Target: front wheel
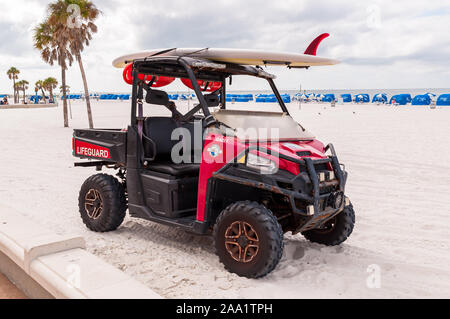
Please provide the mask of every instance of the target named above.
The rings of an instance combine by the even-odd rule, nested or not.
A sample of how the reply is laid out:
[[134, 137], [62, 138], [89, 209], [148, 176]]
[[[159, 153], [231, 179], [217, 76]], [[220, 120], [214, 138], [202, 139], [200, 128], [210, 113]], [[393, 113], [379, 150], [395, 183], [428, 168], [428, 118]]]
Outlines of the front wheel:
[[342, 243], [349, 237], [353, 230], [355, 222], [355, 213], [351, 204], [346, 206], [343, 211], [333, 218], [325, 223], [322, 228], [318, 229], [313, 229], [301, 233], [309, 241], [329, 246], [333, 246], [338, 245]]
[[79, 209], [81, 217], [84, 223], [90, 230], [98, 232], [107, 232], [117, 229], [123, 221], [126, 213], [127, 205], [124, 188], [117, 179], [110, 175], [104, 174], [97, 174], [88, 178], [83, 184], [80, 190], [79, 197]]
[[245, 201], [233, 203], [222, 211], [217, 220], [214, 229], [214, 235], [216, 252], [220, 260], [228, 271], [232, 272], [244, 277], [253, 278], [263, 277], [272, 271], [278, 264], [283, 252], [283, 232], [281, 227], [276, 218], [269, 209], [262, 205], [255, 202]]

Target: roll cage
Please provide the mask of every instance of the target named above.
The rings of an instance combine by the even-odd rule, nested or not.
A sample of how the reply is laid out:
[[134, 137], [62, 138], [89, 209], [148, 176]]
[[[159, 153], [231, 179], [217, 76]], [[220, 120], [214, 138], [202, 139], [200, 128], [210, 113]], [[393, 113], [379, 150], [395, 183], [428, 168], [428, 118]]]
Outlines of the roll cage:
[[226, 81], [234, 75], [245, 75], [259, 77], [267, 80], [283, 112], [289, 115], [289, 112], [273, 80], [275, 76], [264, 71], [261, 67], [257, 66], [256, 67], [229, 63], [218, 62], [185, 56], [181, 57], [173, 56], [174, 57], [152, 57], [141, 59], [133, 60], [133, 83], [132, 96], [131, 125], [136, 127], [143, 114], [142, 108], [144, 97], [144, 91], [151, 92], [152, 80], [148, 83], [144, 80], [139, 79], [139, 74], [158, 76], [165, 76], [179, 78], [186, 78], [190, 80], [199, 102], [192, 110], [185, 114], [182, 118], [186, 119], [186, 115], [193, 115], [198, 111], [202, 110], [205, 117], [205, 122], [207, 126], [216, 123], [209, 110], [209, 105], [203, 91], [197, 82], [197, 80], [216, 82], [220, 82], [223, 86], [210, 94], [220, 95], [220, 101], [221, 109], [226, 109]]

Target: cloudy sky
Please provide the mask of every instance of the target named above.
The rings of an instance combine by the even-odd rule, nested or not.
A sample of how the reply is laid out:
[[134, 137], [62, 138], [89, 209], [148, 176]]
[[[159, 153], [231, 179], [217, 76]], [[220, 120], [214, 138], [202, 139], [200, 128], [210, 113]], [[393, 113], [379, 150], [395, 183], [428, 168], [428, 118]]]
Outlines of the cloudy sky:
[[[204, 47], [249, 48], [282, 51], [303, 52], [311, 40], [321, 33], [328, 32], [332, 35], [319, 46], [318, 55], [339, 59], [343, 62], [338, 66], [312, 68], [308, 70], [288, 70], [279, 67], [268, 70], [278, 76], [277, 85], [284, 89], [296, 89], [301, 85], [305, 89], [386, 88], [450, 88], [450, 1], [399, 0], [395, 1], [311, 0], [244, 1], [232, 0], [197, 1], [179, 0], [93, 0], [102, 13], [97, 22], [99, 31], [83, 54], [91, 91], [130, 91], [129, 86], [122, 81], [121, 71], [112, 67], [111, 62], [116, 56], [147, 49], [174, 47]], [[60, 69], [45, 64], [32, 44], [32, 29], [45, 18], [48, 0], [0, 0], [2, 15], [0, 22], [0, 93], [11, 91], [11, 84], [6, 75], [7, 68], [14, 66], [21, 70], [20, 78], [32, 82], [50, 76], [60, 79]], [[79, 69], [75, 63], [68, 71], [68, 83], [74, 92], [81, 92], [82, 84]], [[231, 89], [262, 89], [261, 82], [243, 81], [235, 83]], [[170, 88], [175, 89], [183, 88], [176, 81]]]

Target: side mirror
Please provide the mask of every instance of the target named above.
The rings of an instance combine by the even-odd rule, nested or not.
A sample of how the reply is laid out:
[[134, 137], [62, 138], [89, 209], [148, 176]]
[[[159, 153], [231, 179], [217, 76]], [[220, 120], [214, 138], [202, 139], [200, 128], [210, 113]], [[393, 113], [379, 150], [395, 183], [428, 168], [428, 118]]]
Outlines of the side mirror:
[[169, 99], [168, 94], [164, 91], [150, 89], [147, 93], [146, 98], [146, 102], [149, 104], [161, 105], [166, 106], [169, 104]]
[[219, 106], [220, 102], [219, 100], [219, 96], [216, 94], [207, 94], [209, 95], [204, 95], [204, 97], [208, 105], [208, 107], [215, 107]]

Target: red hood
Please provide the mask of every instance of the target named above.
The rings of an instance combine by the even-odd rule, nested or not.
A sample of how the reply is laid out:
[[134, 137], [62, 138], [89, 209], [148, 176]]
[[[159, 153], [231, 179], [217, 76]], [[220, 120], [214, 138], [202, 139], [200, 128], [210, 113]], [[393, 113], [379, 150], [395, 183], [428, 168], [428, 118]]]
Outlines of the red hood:
[[[325, 156], [324, 144], [317, 140], [312, 140], [308, 141], [292, 141], [286, 142], [264, 143], [260, 143], [259, 146], [272, 150], [284, 155], [297, 159], [301, 159], [307, 157], [313, 159], [313, 160], [327, 158], [326, 154]], [[299, 169], [299, 165], [289, 161], [270, 156], [271, 159], [278, 163], [278, 167], [282, 170], [286, 170], [296, 175], [300, 173]], [[256, 145], [251, 143], [250, 145]]]

